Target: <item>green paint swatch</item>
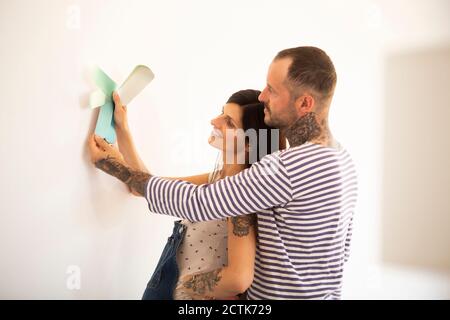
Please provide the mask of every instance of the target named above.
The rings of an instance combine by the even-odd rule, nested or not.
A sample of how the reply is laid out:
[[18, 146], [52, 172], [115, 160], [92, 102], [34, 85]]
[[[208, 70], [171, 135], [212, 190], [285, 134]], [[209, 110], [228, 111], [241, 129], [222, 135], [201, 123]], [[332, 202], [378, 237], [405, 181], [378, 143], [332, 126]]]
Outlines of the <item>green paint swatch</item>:
[[93, 72], [93, 78], [95, 83], [98, 87], [105, 95], [105, 104], [100, 107], [100, 111], [98, 117], [95, 130], [95, 134], [96, 134], [106, 139], [111, 144], [115, 143], [116, 139], [116, 135], [114, 121], [114, 104], [112, 98], [112, 94], [115, 89], [116, 91], [116, 83], [105, 74], [100, 68], [96, 67]]

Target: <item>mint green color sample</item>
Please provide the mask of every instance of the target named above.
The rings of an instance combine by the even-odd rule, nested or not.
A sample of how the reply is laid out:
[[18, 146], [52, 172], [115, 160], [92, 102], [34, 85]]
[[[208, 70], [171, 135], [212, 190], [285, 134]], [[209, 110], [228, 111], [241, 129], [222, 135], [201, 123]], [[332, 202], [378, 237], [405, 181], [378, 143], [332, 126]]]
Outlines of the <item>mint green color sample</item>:
[[105, 95], [105, 104], [101, 106], [98, 117], [95, 130], [95, 134], [96, 134], [106, 139], [109, 144], [114, 144], [116, 140], [116, 135], [114, 121], [114, 104], [112, 98], [112, 94], [116, 87], [116, 83], [105, 74], [100, 68], [96, 67], [93, 72], [93, 78], [95, 83], [98, 87]]

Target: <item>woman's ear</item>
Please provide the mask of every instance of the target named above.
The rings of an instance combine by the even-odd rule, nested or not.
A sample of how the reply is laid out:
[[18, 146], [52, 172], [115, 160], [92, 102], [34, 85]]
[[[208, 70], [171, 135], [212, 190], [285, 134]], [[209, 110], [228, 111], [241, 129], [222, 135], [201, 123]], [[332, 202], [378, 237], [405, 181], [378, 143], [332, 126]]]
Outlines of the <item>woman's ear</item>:
[[245, 163], [248, 168], [250, 165], [250, 161], [257, 161], [257, 156], [255, 153], [255, 149], [254, 151], [255, 146], [252, 147], [247, 141], [245, 144]]
[[245, 142], [245, 152], [248, 153], [250, 152], [250, 146], [249, 142]]

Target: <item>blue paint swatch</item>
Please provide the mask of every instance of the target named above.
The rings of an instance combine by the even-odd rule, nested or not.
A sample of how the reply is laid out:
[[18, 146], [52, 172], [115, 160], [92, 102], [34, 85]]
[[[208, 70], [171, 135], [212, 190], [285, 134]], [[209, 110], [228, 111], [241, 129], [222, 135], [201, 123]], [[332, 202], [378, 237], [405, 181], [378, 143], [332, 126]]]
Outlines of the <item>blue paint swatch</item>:
[[116, 140], [116, 136], [114, 120], [114, 104], [112, 98], [112, 94], [115, 89], [116, 91], [116, 83], [105, 74], [100, 68], [96, 67], [93, 73], [93, 78], [95, 83], [98, 87], [104, 93], [106, 97], [104, 105], [100, 107], [100, 111], [98, 117], [95, 130], [95, 134], [96, 134], [106, 139], [108, 143], [114, 144]]

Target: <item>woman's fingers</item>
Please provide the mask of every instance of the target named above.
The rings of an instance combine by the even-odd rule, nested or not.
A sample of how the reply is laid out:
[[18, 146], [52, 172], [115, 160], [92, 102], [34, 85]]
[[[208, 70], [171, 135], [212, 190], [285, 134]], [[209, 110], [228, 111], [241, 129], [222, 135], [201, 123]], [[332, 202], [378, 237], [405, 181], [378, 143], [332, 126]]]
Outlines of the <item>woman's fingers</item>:
[[126, 111], [126, 106], [122, 104], [119, 94], [118, 95], [117, 91], [114, 91], [113, 94], [113, 100], [116, 107], [119, 106], [125, 109]]
[[114, 91], [113, 93], [113, 97], [114, 103], [116, 107], [118, 106], [122, 106], [122, 104], [119, 96], [117, 92], [118, 91]]

